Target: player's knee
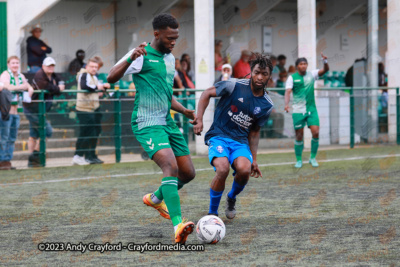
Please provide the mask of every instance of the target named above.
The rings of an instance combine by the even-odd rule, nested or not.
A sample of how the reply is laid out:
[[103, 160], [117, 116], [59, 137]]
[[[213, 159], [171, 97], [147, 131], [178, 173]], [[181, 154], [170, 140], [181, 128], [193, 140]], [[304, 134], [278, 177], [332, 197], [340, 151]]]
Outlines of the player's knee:
[[194, 179], [196, 174], [195, 171], [194, 167], [189, 170], [184, 171], [186, 172], [180, 172], [179, 178], [180, 177], [185, 178], [183, 179], [187, 182], [189, 182]]
[[172, 162], [169, 162], [165, 163], [163, 167], [162, 167], [164, 175], [165, 176], [178, 177], [179, 170], [177, 164]]
[[313, 138], [319, 138], [319, 130], [317, 130], [313, 132], [312, 135]]
[[242, 166], [240, 166], [237, 168], [236, 169], [237, 174], [235, 174], [239, 177], [249, 177], [251, 173], [251, 164], [242, 164]]
[[218, 179], [226, 179], [228, 177], [230, 168], [229, 163], [223, 163], [216, 166], [216, 171]]

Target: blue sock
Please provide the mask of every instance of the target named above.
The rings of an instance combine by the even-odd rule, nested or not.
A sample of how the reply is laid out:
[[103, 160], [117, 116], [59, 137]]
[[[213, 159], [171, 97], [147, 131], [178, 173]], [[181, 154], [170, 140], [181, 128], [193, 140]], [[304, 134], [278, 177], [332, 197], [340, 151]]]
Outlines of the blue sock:
[[210, 187], [210, 200], [209, 213], [213, 213], [218, 215], [218, 209], [223, 192], [224, 191], [217, 192], [213, 190]]
[[232, 199], [236, 199], [236, 196], [244, 189], [245, 185], [243, 186], [239, 184], [234, 180], [233, 182], [231, 191], [228, 193], [228, 197]]

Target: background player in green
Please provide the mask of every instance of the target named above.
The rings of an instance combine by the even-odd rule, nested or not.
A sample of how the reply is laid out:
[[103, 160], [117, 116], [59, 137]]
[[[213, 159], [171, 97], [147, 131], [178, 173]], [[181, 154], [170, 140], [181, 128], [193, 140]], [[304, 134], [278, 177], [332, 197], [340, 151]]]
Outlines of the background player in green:
[[182, 106], [172, 95], [172, 89], [175, 70], [175, 58], [171, 53], [179, 36], [178, 22], [171, 14], [160, 14], [153, 19], [154, 38], [150, 44], [143, 43], [138, 47], [129, 52], [111, 69], [107, 79], [111, 83], [115, 83], [125, 75], [131, 74], [137, 90], [131, 122], [134, 135], [148, 154], [162, 170], [164, 176], [160, 187], [152, 194], [148, 194], [143, 197], [143, 202], [147, 205], [157, 209], [162, 216], [173, 221], [176, 243], [185, 243], [188, 235], [193, 232], [194, 226], [193, 222], [182, 221], [179, 195], [178, 190], [195, 177], [195, 172], [188, 147], [182, 134], [170, 115], [170, 109], [180, 112], [190, 119], [195, 119], [194, 110], [189, 110]]
[[297, 72], [288, 77], [286, 84], [285, 101], [285, 111], [289, 112], [289, 107], [290, 95], [293, 90], [293, 104], [292, 102], [293, 112], [292, 116], [294, 128], [296, 133], [296, 138], [294, 148], [297, 161], [295, 165], [296, 168], [302, 168], [302, 153], [304, 146], [303, 137], [304, 133], [304, 129], [306, 122], [312, 133], [311, 152], [309, 162], [314, 168], [319, 166], [315, 158], [317, 154], [319, 143], [319, 118], [315, 103], [314, 86], [315, 80], [326, 73], [329, 69], [327, 57], [321, 54], [324, 65], [323, 69], [318, 70], [307, 71], [308, 63], [306, 58], [300, 58], [296, 60], [296, 64]]

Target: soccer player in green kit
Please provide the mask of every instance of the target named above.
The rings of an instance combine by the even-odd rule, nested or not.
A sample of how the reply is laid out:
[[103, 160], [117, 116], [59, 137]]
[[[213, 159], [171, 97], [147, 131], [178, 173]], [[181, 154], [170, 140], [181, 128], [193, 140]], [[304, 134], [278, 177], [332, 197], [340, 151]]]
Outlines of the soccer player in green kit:
[[179, 36], [179, 25], [175, 17], [169, 14], [160, 14], [153, 19], [154, 39], [149, 43], [143, 43], [136, 48], [130, 51], [111, 69], [107, 79], [111, 83], [115, 83], [125, 75], [131, 74], [137, 91], [131, 121], [132, 128], [135, 136], [152, 160], [162, 169], [163, 177], [161, 185], [154, 193], [146, 194], [143, 198], [144, 204], [154, 208], [166, 219], [171, 219], [174, 227], [175, 237], [175, 243], [185, 244], [188, 235], [192, 233], [194, 228], [194, 223], [186, 220], [182, 221], [180, 201], [178, 190], [195, 177], [195, 171], [186, 142], [177, 126], [170, 116], [170, 108], [183, 114], [188, 118], [194, 120], [195, 116], [194, 110], [189, 110], [184, 107], [174, 98], [172, 89], [175, 71], [175, 58], [171, 53]]
[[293, 91], [293, 102], [292, 104], [293, 112], [292, 116], [296, 137], [294, 148], [297, 161], [295, 165], [296, 168], [302, 168], [302, 152], [304, 147], [303, 138], [306, 122], [312, 133], [311, 152], [309, 162], [314, 168], [319, 166], [315, 158], [317, 154], [319, 143], [319, 120], [318, 113], [316, 108], [314, 92], [314, 84], [317, 79], [328, 71], [329, 71], [328, 58], [321, 53], [321, 55], [324, 65], [323, 69], [318, 70], [307, 71], [308, 63], [306, 58], [298, 58], [296, 61], [297, 72], [288, 77], [286, 84], [285, 101], [285, 111], [289, 112], [290, 95]]

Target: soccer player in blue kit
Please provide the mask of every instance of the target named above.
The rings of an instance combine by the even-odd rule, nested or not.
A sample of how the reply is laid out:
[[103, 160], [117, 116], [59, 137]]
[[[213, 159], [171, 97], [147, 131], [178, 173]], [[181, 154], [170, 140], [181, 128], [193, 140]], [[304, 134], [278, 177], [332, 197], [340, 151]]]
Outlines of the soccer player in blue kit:
[[235, 204], [237, 195], [243, 190], [251, 176], [257, 178], [262, 175], [256, 160], [261, 127], [266, 123], [273, 108], [273, 102], [264, 89], [267, 85], [270, 78], [273, 67], [270, 59], [263, 55], [256, 53], [254, 60], [250, 62], [251, 68], [251, 79], [232, 79], [216, 83], [214, 87], [209, 88], [203, 92], [198, 104], [197, 117], [194, 127], [194, 133], [200, 135], [203, 129], [203, 116], [211, 97], [221, 97], [215, 111], [213, 124], [205, 136], [205, 142], [209, 147], [209, 160], [216, 172], [215, 176], [211, 182], [209, 214], [218, 216], [218, 209], [230, 168], [232, 166], [234, 178], [231, 191], [227, 194], [225, 214], [227, 218], [232, 219], [236, 216]]

